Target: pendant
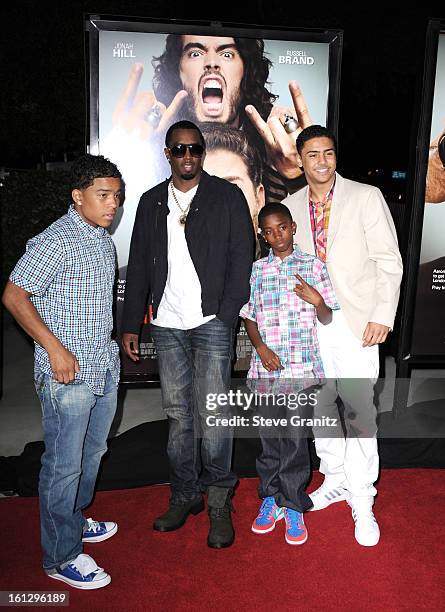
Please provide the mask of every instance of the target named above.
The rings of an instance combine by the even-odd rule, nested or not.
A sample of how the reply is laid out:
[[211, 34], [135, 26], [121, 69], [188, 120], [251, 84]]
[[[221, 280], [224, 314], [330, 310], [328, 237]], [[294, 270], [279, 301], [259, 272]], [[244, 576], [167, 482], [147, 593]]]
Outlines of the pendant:
[[184, 214], [179, 217], [179, 222], [181, 225], [185, 225], [187, 216], [187, 214]]

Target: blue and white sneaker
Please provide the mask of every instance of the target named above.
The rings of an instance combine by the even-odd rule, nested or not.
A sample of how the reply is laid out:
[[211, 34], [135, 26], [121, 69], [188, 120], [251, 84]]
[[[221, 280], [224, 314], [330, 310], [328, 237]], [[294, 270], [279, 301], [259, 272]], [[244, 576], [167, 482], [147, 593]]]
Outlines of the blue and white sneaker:
[[89, 555], [81, 553], [63, 569], [57, 568], [47, 571], [47, 575], [51, 578], [62, 581], [75, 588], [87, 590], [98, 589], [107, 586], [111, 581], [111, 576], [101, 568], [97, 566], [96, 562]]
[[89, 518], [86, 521], [83, 532], [82, 542], [86, 542], [91, 543], [100, 542], [106, 540], [114, 535], [118, 531], [118, 527], [117, 523], [113, 522], [99, 522]]
[[304, 544], [308, 537], [307, 529], [304, 523], [303, 513], [297, 511], [289, 508], [284, 508], [284, 517], [286, 524], [285, 538], [287, 543], [293, 545], [297, 545]]
[[273, 530], [277, 521], [283, 519], [283, 508], [278, 507], [273, 496], [269, 496], [264, 498], [260, 508], [259, 513], [253, 523], [251, 528], [254, 533], [263, 534], [267, 533]]

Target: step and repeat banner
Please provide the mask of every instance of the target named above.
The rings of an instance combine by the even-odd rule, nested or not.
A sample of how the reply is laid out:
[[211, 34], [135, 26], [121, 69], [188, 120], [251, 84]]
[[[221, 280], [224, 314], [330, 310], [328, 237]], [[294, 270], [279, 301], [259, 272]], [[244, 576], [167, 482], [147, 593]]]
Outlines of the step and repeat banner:
[[[204, 165], [206, 171], [237, 183], [246, 195], [256, 231], [258, 212], [266, 201], [279, 200], [304, 185], [304, 178], [295, 175], [295, 139], [299, 129], [298, 121], [327, 125], [336, 133], [338, 118], [338, 104], [342, 35], [339, 31], [280, 31], [216, 25], [151, 23], [110, 18], [91, 17], [87, 22], [89, 77], [90, 82], [89, 101], [90, 153], [103, 154], [117, 164], [125, 180], [125, 201], [111, 229], [117, 250], [119, 273], [117, 288], [117, 330], [120, 334], [129, 246], [137, 207], [140, 195], [170, 175], [164, 152], [164, 137], [167, 128], [177, 120], [188, 119], [198, 124], [204, 133], [207, 150]], [[150, 311], [148, 306], [145, 318], [141, 323], [141, 360], [138, 365], [123, 357], [123, 380], [157, 380], [156, 354], [149, 331]], [[242, 325], [237, 340], [236, 370], [247, 370], [251, 347]], [[265, 123], [271, 114], [279, 118], [272, 131]]]

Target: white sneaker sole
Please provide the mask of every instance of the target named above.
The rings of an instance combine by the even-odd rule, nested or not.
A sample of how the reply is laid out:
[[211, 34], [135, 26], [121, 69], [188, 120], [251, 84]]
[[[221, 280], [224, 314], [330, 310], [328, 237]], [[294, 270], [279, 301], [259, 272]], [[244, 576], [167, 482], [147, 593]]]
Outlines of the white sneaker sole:
[[115, 524], [115, 527], [105, 534], [98, 536], [82, 538], [82, 542], [85, 543], [95, 543], [107, 540], [116, 534], [118, 530], [118, 526], [119, 525]]
[[274, 523], [272, 526], [265, 530], [261, 530], [255, 529], [255, 528], [252, 524], [251, 531], [253, 532], [260, 535], [269, 533], [275, 529], [276, 523], [280, 520], [284, 518], [284, 515], [282, 515], [277, 518], [276, 518]]
[[107, 574], [105, 578], [96, 581], [81, 583], [77, 581], [72, 580], [62, 575], [58, 574], [47, 574], [49, 578], [61, 581], [75, 588], [83, 590], [90, 590], [102, 588], [108, 585], [111, 581], [111, 576]]

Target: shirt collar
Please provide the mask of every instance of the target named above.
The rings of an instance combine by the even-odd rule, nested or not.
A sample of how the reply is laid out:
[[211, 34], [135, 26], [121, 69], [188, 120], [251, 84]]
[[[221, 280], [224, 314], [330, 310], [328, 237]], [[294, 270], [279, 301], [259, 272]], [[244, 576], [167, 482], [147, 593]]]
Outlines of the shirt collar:
[[318, 204], [324, 205], [332, 198], [336, 182], [336, 175], [334, 175], [334, 179], [332, 184], [328, 192], [324, 196], [322, 201], [318, 202], [314, 201], [311, 192], [309, 187], [309, 202], [314, 206]]
[[73, 204], [71, 203], [69, 207], [68, 214], [69, 218], [82, 230], [88, 232], [89, 235], [93, 237], [103, 237], [108, 231], [104, 228], [99, 226], [95, 227], [89, 224], [85, 221], [83, 219], [75, 209]]
[[282, 260], [277, 256], [274, 255], [273, 252], [272, 248], [270, 248], [268, 258], [268, 263], [272, 263], [276, 262], [279, 263], [288, 262], [301, 256], [302, 252], [300, 248], [297, 244], [294, 244], [294, 247], [293, 252]]

